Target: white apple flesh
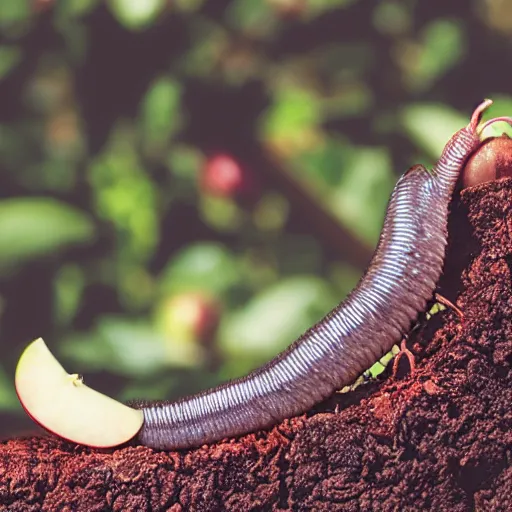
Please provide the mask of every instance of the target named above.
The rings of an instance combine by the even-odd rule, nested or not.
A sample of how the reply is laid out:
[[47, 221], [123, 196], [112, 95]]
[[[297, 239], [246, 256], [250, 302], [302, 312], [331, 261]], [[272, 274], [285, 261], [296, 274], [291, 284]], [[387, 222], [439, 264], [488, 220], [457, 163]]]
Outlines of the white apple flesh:
[[49, 350], [41, 337], [31, 343], [24, 351], [17, 365], [15, 377], [16, 390], [21, 404], [32, 419], [49, 431], [67, 440], [84, 445], [101, 448], [113, 447], [127, 442], [137, 434], [143, 423], [142, 411], [131, 408], [86, 386], [79, 375], [69, 375]]

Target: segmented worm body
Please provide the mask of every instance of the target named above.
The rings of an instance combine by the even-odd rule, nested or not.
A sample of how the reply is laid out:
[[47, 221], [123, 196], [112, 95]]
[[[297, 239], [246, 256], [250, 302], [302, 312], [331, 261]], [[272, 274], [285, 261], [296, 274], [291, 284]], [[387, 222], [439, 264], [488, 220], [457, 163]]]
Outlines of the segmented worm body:
[[345, 300], [268, 364], [239, 379], [173, 403], [162, 402], [142, 407], [145, 422], [138, 436], [142, 444], [159, 449], [174, 449], [195, 446], [269, 427], [287, 418], [304, 412], [353, 380], [376, 361], [403, 337], [431, 297], [441, 273], [447, 241], [447, 220], [449, 203], [459, 174], [469, 156], [480, 144], [477, 128], [482, 112], [491, 103], [488, 99], [476, 109], [468, 126], [456, 133], [445, 147], [437, 164], [430, 172], [420, 165], [412, 167], [399, 180], [391, 196], [377, 249], [368, 268], [356, 287]]

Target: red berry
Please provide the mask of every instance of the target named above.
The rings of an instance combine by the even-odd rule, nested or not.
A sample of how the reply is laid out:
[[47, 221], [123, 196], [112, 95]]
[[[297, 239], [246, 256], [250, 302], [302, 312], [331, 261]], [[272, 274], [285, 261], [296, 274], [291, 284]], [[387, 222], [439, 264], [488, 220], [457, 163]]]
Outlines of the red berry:
[[204, 191], [209, 194], [224, 197], [230, 197], [237, 196], [247, 188], [247, 177], [245, 172], [236, 160], [227, 154], [218, 154], [208, 159], [201, 175], [201, 185]]

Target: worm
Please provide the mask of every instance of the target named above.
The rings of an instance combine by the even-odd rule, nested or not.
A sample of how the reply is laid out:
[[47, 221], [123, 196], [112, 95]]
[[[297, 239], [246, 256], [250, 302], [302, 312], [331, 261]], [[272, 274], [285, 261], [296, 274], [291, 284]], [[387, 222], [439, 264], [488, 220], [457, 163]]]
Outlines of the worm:
[[401, 340], [432, 296], [442, 271], [447, 240], [447, 217], [453, 191], [464, 164], [481, 143], [479, 125], [482, 113], [493, 101], [485, 100], [475, 110], [468, 125], [459, 131], [448, 141], [437, 163], [431, 172], [421, 165], [414, 165], [400, 177], [391, 195], [378, 245], [366, 272], [348, 297], [270, 362], [245, 376], [198, 394], [173, 402], [137, 403], [135, 407], [142, 409], [145, 420], [137, 438], [141, 444], [158, 449], [179, 449], [197, 446], [267, 428], [287, 418], [303, 413], [352, 381]]

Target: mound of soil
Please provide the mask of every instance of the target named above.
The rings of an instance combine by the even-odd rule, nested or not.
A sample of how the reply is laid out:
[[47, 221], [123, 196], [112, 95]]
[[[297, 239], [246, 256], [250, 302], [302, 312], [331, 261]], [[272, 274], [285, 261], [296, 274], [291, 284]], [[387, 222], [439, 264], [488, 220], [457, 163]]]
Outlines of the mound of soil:
[[337, 394], [305, 415], [284, 422], [273, 429], [183, 452], [160, 452], [136, 445], [114, 450], [94, 450], [67, 443], [50, 436], [8, 440], [0, 444], [0, 511], [175, 511], [255, 510], [396, 511], [430, 510], [443, 511], [512, 511], [512, 188], [512, 180], [508, 178], [465, 190], [454, 204], [449, 226], [450, 242], [441, 291], [463, 311], [463, 319], [451, 308], [420, 320], [407, 343], [416, 360], [413, 371], [403, 356], [396, 372], [390, 368], [378, 379], [346, 394]]

